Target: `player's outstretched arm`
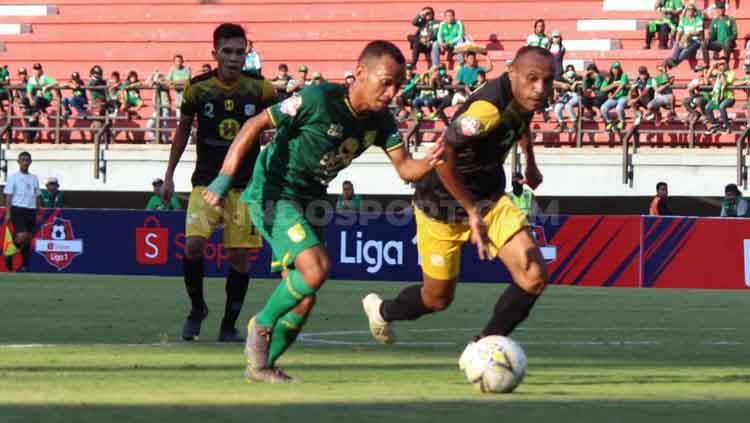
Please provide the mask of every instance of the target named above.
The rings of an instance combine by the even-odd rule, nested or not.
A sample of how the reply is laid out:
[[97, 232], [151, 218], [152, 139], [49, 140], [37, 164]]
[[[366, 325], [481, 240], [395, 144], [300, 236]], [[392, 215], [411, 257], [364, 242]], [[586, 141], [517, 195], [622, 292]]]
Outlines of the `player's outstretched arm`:
[[437, 140], [433, 146], [428, 149], [425, 156], [421, 159], [414, 159], [404, 146], [387, 152], [388, 156], [399, 175], [404, 181], [413, 182], [420, 180], [432, 169], [438, 165], [444, 163], [444, 142], [441, 137]]
[[543, 176], [537, 166], [533, 149], [533, 144], [530, 133], [528, 129], [520, 139], [518, 143], [525, 158], [526, 165], [523, 183], [529, 186], [530, 188], [535, 189], [543, 182]]
[[165, 173], [164, 181], [161, 192], [161, 198], [164, 203], [168, 204], [174, 192], [174, 183], [173, 179], [175, 170], [186, 147], [189, 135], [192, 128], [193, 119], [193, 115], [187, 114], [182, 114], [171, 145], [169, 159], [167, 169]]
[[251, 149], [259, 137], [260, 133], [264, 130], [273, 127], [272, 122], [267, 112], [264, 111], [245, 122], [230, 146], [218, 176], [216, 177], [202, 194], [205, 201], [214, 207], [219, 206], [222, 198], [230, 188], [232, 178], [237, 171], [243, 159]]

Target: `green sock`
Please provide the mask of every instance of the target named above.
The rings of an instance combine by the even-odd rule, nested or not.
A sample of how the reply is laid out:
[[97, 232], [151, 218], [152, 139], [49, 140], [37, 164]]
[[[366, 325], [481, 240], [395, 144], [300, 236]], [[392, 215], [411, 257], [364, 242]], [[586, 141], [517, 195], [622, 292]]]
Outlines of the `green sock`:
[[290, 311], [276, 322], [273, 328], [271, 336], [271, 342], [268, 353], [268, 365], [272, 367], [276, 360], [293, 344], [301, 330], [307, 319], [307, 315], [301, 316], [292, 311]]
[[278, 319], [284, 315], [297, 305], [304, 297], [314, 294], [315, 290], [307, 285], [299, 272], [295, 270], [291, 270], [286, 277], [277, 287], [263, 308], [257, 316], [256, 321], [259, 325], [266, 327], [273, 327]]

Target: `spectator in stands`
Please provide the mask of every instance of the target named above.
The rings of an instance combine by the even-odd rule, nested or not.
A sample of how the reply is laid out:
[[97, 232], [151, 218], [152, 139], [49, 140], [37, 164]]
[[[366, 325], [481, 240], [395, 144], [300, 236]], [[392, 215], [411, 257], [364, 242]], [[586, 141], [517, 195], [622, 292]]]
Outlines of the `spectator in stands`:
[[321, 73], [319, 72], [314, 72], [312, 76], [312, 80], [310, 85], [319, 85], [325, 81]]
[[92, 110], [96, 113], [97, 116], [105, 116], [107, 105], [107, 83], [103, 78], [103, 71], [100, 65], [94, 65], [90, 70], [87, 85], [91, 99]]
[[355, 81], [355, 77], [352, 71], [347, 71], [344, 76], [344, 82], [347, 87], [350, 87]]
[[645, 49], [650, 49], [653, 38], [658, 32], [659, 49], [668, 49], [669, 45], [670, 35], [674, 34], [679, 18], [684, 6], [682, 0], [656, 0], [655, 8], [660, 14], [660, 18], [650, 22], [647, 26], [646, 31], [646, 42]]
[[564, 58], [566, 50], [563, 44], [561, 33], [558, 29], [552, 32], [552, 39], [549, 45], [549, 50], [553, 57], [555, 65], [555, 80], [560, 81], [562, 77], [563, 73], [563, 66]]
[[291, 77], [288, 72], [288, 66], [283, 63], [278, 65], [277, 71], [277, 75], [271, 80], [271, 82], [276, 91], [278, 101], [283, 101], [291, 95], [287, 93], [287, 88], [292, 78]]
[[307, 65], [300, 65], [298, 69], [298, 75], [297, 79], [292, 78], [289, 82], [287, 88], [287, 94], [293, 94], [299, 91], [305, 87], [311, 85], [312, 81], [307, 78], [308, 70]]
[[342, 183], [342, 193], [336, 202], [336, 212], [358, 212], [361, 208], [361, 199], [359, 195], [355, 194], [353, 183], [347, 180]]
[[534, 23], [534, 33], [527, 37], [527, 45], [532, 46], [540, 47], [545, 49], [549, 49], [550, 42], [549, 38], [545, 35], [545, 23], [544, 19], [537, 19]]
[[132, 69], [128, 74], [127, 82], [126, 82], [124, 90], [123, 109], [127, 113], [128, 119], [141, 119], [141, 118], [138, 112], [145, 107], [140, 91], [145, 86], [139, 80], [138, 73]]
[[674, 77], [668, 74], [666, 64], [660, 64], [656, 67], [659, 72], [656, 76], [651, 79], [650, 84], [653, 91], [653, 99], [646, 105], [649, 113], [653, 114], [654, 118], [657, 118], [661, 108], [665, 108], [670, 111], [667, 120], [674, 118], [674, 99], [672, 85]]
[[586, 73], [583, 79], [582, 86], [581, 102], [587, 113], [584, 115], [593, 120], [594, 110], [600, 108], [603, 103], [607, 100], [607, 93], [603, 92], [602, 88], [607, 81], [602, 76], [597, 67], [593, 62], [586, 66]]
[[742, 197], [742, 195], [737, 185], [732, 183], [725, 186], [725, 197], [722, 203], [720, 215], [722, 217], [750, 217], [750, 208], [748, 208], [748, 201]]
[[407, 36], [412, 53], [411, 58], [411, 65], [415, 67], [419, 57], [419, 54], [423, 54], [428, 62], [430, 68], [438, 63], [432, 62], [431, 56], [433, 44], [437, 42], [437, 37], [440, 25], [440, 21], [436, 20], [434, 14], [434, 9], [426, 5], [420, 12], [411, 22], [413, 26], [417, 27], [417, 31], [413, 34]]
[[112, 116], [116, 116], [119, 111], [123, 105], [122, 98], [122, 94], [124, 89], [127, 84], [125, 82], [121, 81], [121, 77], [118, 71], [112, 71], [108, 82], [107, 82], [109, 98], [113, 100], [110, 108], [108, 110]]
[[60, 208], [64, 207], [64, 197], [63, 192], [59, 190], [59, 180], [55, 177], [50, 177], [46, 180], [45, 189], [41, 189], [41, 206], [44, 208]]
[[172, 195], [168, 203], [164, 203], [161, 197], [161, 191], [164, 181], [160, 178], [155, 178], [152, 183], [153, 190], [153, 194], [150, 198], [146, 206], [146, 210], [181, 210], [181, 205], [176, 195]]
[[745, 74], [750, 74], [750, 37], [746, 36], [744, 51], [745, 49], [744, 56], [744, 70]]
[[413, 100], [416, 98], [418, 85], [422, 76], [415, 72], [413, 66], [410, 64], [406, 64], [405, 68], [405, 80], [400, 91], [396, 96], [396, 104], [400, 107], [399, 118], [403, 119], [407, 117], [409, 113], [408, 111], [412, 106]]
[[[440, 23], [437, 36], [437, 42], [433, 44], [432, 48], [431, 63], [433, 66], [440, 63], [440, 55], [445, 53], [449, 69], [453, 69], [453, 58], [454, 50], [458, 45], [464, 41], [464, 27], [462, 21], [455, 19], [455, 11], [452, 9], [447, 9], [444, 13], [444, 20]], [[462, 67], [464, 59], [462, 54], [458, 54], [458, 62]]]
[[256, 73], [260, 76], [262, 74], [261, 63], [261, 59], [259, 53], [256, 51], [254, 49], [252, 40], [247, 40], [247, 52], [242, 70]]
[[[728, 67], [728, 58], [723, 58], [722, 60], [714, 64], [714, 68], [710, 73], [713, 84], [708, 104], [706, 108], [706, 120], [713, 125], [706, 130], [706, 134], [714, 134], [722, 131], [727, 134], [731, 132], [728, 116], [727, 109], [733, 106], [735, 102], [734, 90], [731, 87], [735, 80], [735, 72]], [[714, 110], [719, 110], [721, 120], [721, 124], [716, 124]]]
[[535, 195], [533, 191], [524, 187], [523, 181], [524, 179], [520, 172], [513, 175], [511, 183], [512, 189], [508, 194], [514, 205], [530, 220], [537, 214], [538, 207], [535, 199]]
[[663, 182], [658, 182], [656, 186], [656, 196], [652, 200], [650, 204], [649, 211], [649, 215], [662, 216], [673, 214], [672, 213], [668, 205], [668, 187], [667, 183]]
[[477, 74], [481, 71], [486, 74], [493, 70], [493, 65], [489, 55], [485, 55], [485, 67], [478, 66], [476, 54], [477, 53], [471, 52], [465, 54], [466, 58], [465, 65], [458, 70], [456, 74], [456, 83], [467, 87], [471, 90], [475, 89], [477, 82]]
[[648, 69], [644, 66], [640, 66], [638, 70], [638, 76], [631, 85], [629, 93], [628, 107], [632, 108], [634, 112], [634, 120], [633, 125], [636, 126], [640, 125], [642, 117], [641, 109], [646, 108], [653, 97], [653, 90], [650, 83], [651, 79]]
[[201, 73], [209, 73], [212, 71], [212, 67], [211, 64], [206, 63], [201, 66]]
[[553, 130], [556, 132], [562, 132], [567, 130], [566, 124], [563, 115], [563, 109], [567, 112], [573, 124], [569, 130], [575, 131], [575, 123], [577, 120], [576, 108], [579, 103], [579, 97], [576, 91], [580, 82], [573, 65], [570, 64], [566, 66], [565, 71], [560, 81], [554, 81], [554, 87], [558, 94], [557, 99], [554, 105], [554, 112], [558, 123]]
[[706, 113], [705, 109], [709, 101], [709, 96], [707, 92], [700, 90], [700, 87], [703, 81], [697, 77], [688, 84], [688, 94], [683, 100], [683, 107], [689, 112], [688, 119], [689, 122], [695, 122], [702, 118], [706, 119]]
[[67, 83], [61, 85], [60, 89], [68, 89], [72, 90], [72, 95], [63, 98], [62, 105], [64, 109], [63, 114], [63, 119], [67, 119], [72, 114], [71, 107], [75, 109], [79, 118], [86, 118], [88, 115], [87, 104], [88, 106], [88, 100], [85, 88], [86, 84], [82, 80], [78, 72], [73, 72], [71, 75], [71, 80]]
[[433, 73], [432, 70], [421, 75], [418, 85], [416, 98], [412, 102], [413, 109], [415, 112], [415, 120], [420, 121], [424, 115], [424, 108], [427, 109], [429, 119], [437, 119], [436, 106], [436, 91], [432, 83], [432, 75], [438, 73], [436, 68]]
[[5, 106], [5, 102], [10, 102], [10, 93], [9, 89], [10, 83], [10, 76], [7, 65], [3, 65], [5, 66], [0, 67], [0, 112], [5, 113], [6, 111]]
[[[172, 102], [170, 92], [171, 81], [164, 75], [157, 70], [147, 79], [146, 84], [152, 87], [153, 98], [152, 103], [154, 108], [152, 115], [147, 124], [147, 128], [154, 130], [153, 138], [147, 142], [153, 142], [166, 144], [170, 144], [170, 136], [168, 128], [168, 119], [170, 115], [171, 105]], [[157, 119], [159, 123], [159, 131], [156, 131]]]
[[[606, 131], [621, 131], [624, 129], [625, 115], [625, 108], [627, 107], [628, 97], [629, 83], [627, 75], [623, 71], [618, 61], [611, 64], [609, 75], [601, 89], [602, 92], [607, 93], [608, 99], [601, 105], [600, 110], [602, 117], [606, 124]], [[609, 113], [612, 108], [616, 108], [617, 115], [618, 119], [617, 123], [613, 123]]]
[[[37, 123], [33, 121], [33, 111], [31, 103], [26, 90], [29, 79], [27, 71], [24, 67], [20, 67], [17, 72], [19, 80], [19, 82], [15, 87], [11, 89], [11, 93], [15, 101], [15, 103], [20, 105], [20, 114], [23, 116], [22, 121], [25, 127], [30, 127], [37, 126]], [[36, 136], [36, 130], [32, 130], [24, 129], [23, 135], [26, 142], [32, 142]]]
[[[53, 90], [58, 88], [57, 80], [45, 74], [41, 64], [37, 63], [33, 65], [35, 75], [28, 80], [26, 89], [31, 109], [30, 126], [38, 126], [41, 113], [46, 115], [47, 109], [51, 104], [53, 97]], [[36, 137], [38, 131], [32, 131], [32, 138], [28, 141], [33, 141]]]
[[669, 67], [675, 67], [685, 60], [694, 56], [701, 46], [703, 34], [703, 17], [697, 13], [697, 8], [693, 3], [686, 5], [684, 14], [681, 18], [677, 30], [676, 41], [674, 45], [672, 55], [668, 62]]
[[175, 107], [177, 120], [181, 115], [181, 107], [185, 88], [192, 76], [192, 72], [190, 67], [184, 65], [184, 60], [182, 54], [176, 54], [173, 59], [174, 61], [174, 65], [170, 70], [167, 77], [169, 83], [169, 87], [175, 90]]
[[737, 28], [735, 18], [725, 15], [725, 5], [722, 3], [714, 9], [714, 17], [711, 21], [709, 28], [709, 34], [702, 46], [704, 64], [706, 68], [710, 68], [710, 64], [709, 51], [723, 51], [723, 58], [728, 60], [732, 52], [736, 48], [737, 32]]
[[437, 73], [432, 83], [436, 91], [437, 107], [437, 116], [447, 125], [449, 122], [448, 118], [445, 113], [445, 109], [451, 106], [454, 93], [453, 87], [453, 79], [446, 71], [445, 66], [441, 64], [437, 69]]

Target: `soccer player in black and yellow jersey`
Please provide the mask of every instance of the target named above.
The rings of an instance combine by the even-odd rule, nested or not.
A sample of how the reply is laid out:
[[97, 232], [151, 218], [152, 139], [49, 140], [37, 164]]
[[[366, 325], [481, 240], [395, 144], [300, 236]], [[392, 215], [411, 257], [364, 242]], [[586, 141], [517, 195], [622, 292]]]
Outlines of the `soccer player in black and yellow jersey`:
[[206, 241], [218, 226], [223, 224], [223, 241], [228, 251], [231, 264], [226, 284], [226, 305], [218, 340], [222, 342], [244, 342], [235, 327], [249, 285], [248, 248], [261, 248], [262, 241], [249, 218], [246, 205], [240, 201], [240, 194], [250, 179], [260, 143], [256, 143], [236, 173], [222, 209], [213, 208], [202, 201], [201, 194], [209, 183], [217, 176], [232, 141], [246, 120], [258, 114], [276, 101], [276, 93], [271, 83], [256, 75], [241, 70], [246, 53], [247, 39], [244, 29], [237, 25], [225, 23], [216, 28], [213, 35], [214, 55], [218, 65], [215, 70], [193, 77], [185, 89], [179, 124], [172, 145], [162, 191], [163, 201], [168, 201], [174, 190], [173, 174], [187, 143], [195, 116], [198, 120], [196, 149], [197, 153], [196, 167], [192, 177], [193, 188], [186, 213], [186, 239], [183, 263], [185, 287], [193, 305], [183, 327], [182, 336], [185, 341], [195, 340], [199, 336], [201, 324], [208, 312], [203, 293], [203, 252]]
[[523, 47], [517, 54], [509, 71], [474, 93], [458, 111], [445, 133], [445, 163], [437, 167], [417, 184], [414, 200], [418, 247], [423, 271], [423, 284], [408, 286], [394, 299], [384, 301], [376, 294], [370, 294], [363, 299], [363, 306], [374, 338], [383, 343], [391, 343], [395, 340], [392, 322], [402, 320], [414, 320], [424, 315], [446, 309], [452, 302], [459, 273], [461, 246], [469, 240], [475, 245], [482, 260], [501, 259], [510, 272], [513, 282], [500, 297], [489, 321], [478, 336], [509, 335], [527, 316], [548, 282], [548, 273], [541, 253], [527, 228], [528, 224], [524, 215], [504, 193], [506, 181], [502, 164], [514, 144], [518, 144], [525, 156], [525, 183], [535, 189], [543, 180], [535, 162], [529, 128], [533, 114], [550, 96], [554, 75], [554, 63], [549, 51], [536, 47]]

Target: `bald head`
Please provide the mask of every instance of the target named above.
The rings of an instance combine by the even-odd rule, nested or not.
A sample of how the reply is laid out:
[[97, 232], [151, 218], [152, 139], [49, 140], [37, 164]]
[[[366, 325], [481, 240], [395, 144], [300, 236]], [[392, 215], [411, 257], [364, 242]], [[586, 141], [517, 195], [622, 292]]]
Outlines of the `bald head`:
[[552, 86], [554, 79], [554, 60], [551, 54], [545, 49], [537, 47], [527, 46], [518, 51], [509, 72], [514, 100], [525, 110], [529, 112], [536, 110], [545, 102], [552, 92]]

